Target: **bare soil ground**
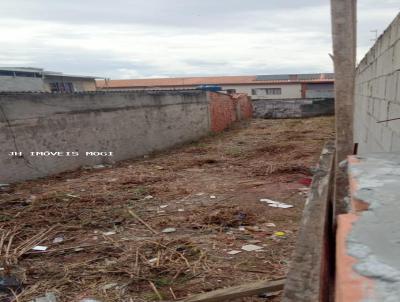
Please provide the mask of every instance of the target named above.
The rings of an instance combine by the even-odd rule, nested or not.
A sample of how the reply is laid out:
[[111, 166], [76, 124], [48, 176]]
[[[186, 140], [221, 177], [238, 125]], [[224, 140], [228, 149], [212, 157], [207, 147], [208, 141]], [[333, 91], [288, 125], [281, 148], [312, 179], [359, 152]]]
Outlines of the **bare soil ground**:
[[[296, 238], [298, 226], [306, 196], [304, 184], [311, 175], [325, 141], [333, 138], [333, 118], [321, 118], [286, 120], [254, 120], [236, 125], [233, 129], [169, 151], [99, 169], [81, 170], [43, 179], [13, 185], [6, 192], [0, 193], [0, 274], [16, 276], [23, 284], [21, 289], [14, 288], [15, 300], [0, 296], [0, 301], [29, 301], [48, 292], [54, 293], [63, 302], [79, 301], [90, 297], [102, 301], [157, 301], [161, 299], [172, 301], [193, 294], [261, 279], [271, 280], [286, 276]], [[259, 200], [265, 198], [292, 204], [294, 208], [274, 208]], [[251, 297], [237, 301], [280, 301], [278, 296], [270, 298]], [[246, 252], [240, 248], [248, 243], [262, 247], [261, 251]], [[35, 251], [31, 248], [38, 245], [49, 247], [46, 251]], [[175, 228], [172, 233], [162, 233], [166, 228]], [[242, 251], [234, 256], [227, 253], [233, 250]]]

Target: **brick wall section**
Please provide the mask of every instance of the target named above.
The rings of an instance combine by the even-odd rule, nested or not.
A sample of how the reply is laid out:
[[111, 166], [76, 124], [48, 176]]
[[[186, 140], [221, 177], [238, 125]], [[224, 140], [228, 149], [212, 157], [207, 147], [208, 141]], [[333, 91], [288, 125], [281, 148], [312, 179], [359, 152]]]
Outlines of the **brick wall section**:
[[236, 121], [253, 117], [252, 116], [252, 106], [250, 98], [247, 95], [243, 94], [228, 95], [226, 94], [209, 92], [210, 107], [211, 127], [212, 132], [220, 132], [226, 129]]
[[359, 151], [361, 154], [367, 152], [387, 152], [400, 151], [400, 119], [393, 121], [381, 123], [376, 122], [396, 118], [400, 118], [400, 13], [391, 24], [379, 38], [376, 43], [360, 63], [357, 69], [356, 79], [354, 129], [355, 141], [359, 143]]

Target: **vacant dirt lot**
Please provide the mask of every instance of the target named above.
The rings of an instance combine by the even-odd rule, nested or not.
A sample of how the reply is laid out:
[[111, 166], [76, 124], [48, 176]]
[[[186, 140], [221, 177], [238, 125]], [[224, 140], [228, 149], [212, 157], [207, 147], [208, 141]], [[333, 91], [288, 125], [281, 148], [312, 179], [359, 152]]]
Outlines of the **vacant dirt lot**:
[[[112, 167], [99, 167], [68, 173], [45, 179], [20, 183], [5, 189], [0, 194], [0, 275], [14, 276], [23, 283], [21, 287], [14, 283], [13, 292], [0, 294], [0, 301], [14, 301], [3, 297], [17, 296], [17, 301], [28, 301], [52, 291], [61, 302], [80, 301], [85, 298], [94, 298], [100, 301], [144, 301], [175, 300], [200, 292], [260, 279], [277, 279], [285, 276], [296, 239], [298, 226], [306, 196], [307, 184], [325, 141], [333, 138], [333, 118], [314, 118], [301, 120], [256, 120], [236, 125], [234, 129], [170, 151], [120, 163]], [[259, 200], [265, 198], [292, 204], [293, 208], [274, 208]], [[260, 251], [246, 251], [241, 248], [245, 245], [260, 246]], [[253, 297], [238, 301], [266, 301], [266, 298]], [[48, 247], [45, 251], [32, 250], [37, 245]], [[280, 296], [274, 296], [267, 301], [278, 301]]]

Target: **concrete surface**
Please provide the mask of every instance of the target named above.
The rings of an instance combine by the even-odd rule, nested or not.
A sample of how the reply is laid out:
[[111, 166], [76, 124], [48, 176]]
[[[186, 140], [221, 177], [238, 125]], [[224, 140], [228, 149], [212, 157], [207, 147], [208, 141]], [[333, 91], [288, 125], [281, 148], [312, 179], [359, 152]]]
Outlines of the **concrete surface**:
[[253, 99], [253, 116], [260, 118], [297, 118], [319, 116], [330, 115], [334, 115], [334, 99], [306, 99], [284, 100], [273, 100]]
[[[361, 299], [347, 300], [341, 301], [369, 301], [390, 302], [399, 301], [400, 293], [400, 209], [399, 205], [400, 187], [400, 154], [390, 153], [376, 153], [363, 156], [351, 156], [349, 162], [349, 175], [352, 180], [351, 191], [351, 198], [355, 200], [351, 204], [351, 215], [356, 215], [346, 237], [338, 237], [338, 245], [346, 239], [346, 254], [355, 259], [350, 273], [356, 278], [368, 278], [368, 282], [364, 281], [357, 287], [370, 287], [370, 292]], [[338, 269], [348, 265], [338, 257]], [[346, 283], [343, 277], [338, 283], [340, 286]], [[367, 206], [361, 207], [356, 205], [361, 201]], [[355, 287], [347, 287], [346, 291], [354, 291]]]
[[378, 123], [376, 122], [396, 118], [400, 118], [400, 13], [391, 24], [379, 38], [375, 44], [359, 64], [356, 75], [355, 100], [354, 125], [354, 141], [359, 143], [359, 154], [374, 152], [393, 152], [400, 151], [400, 119], [388, 122]]

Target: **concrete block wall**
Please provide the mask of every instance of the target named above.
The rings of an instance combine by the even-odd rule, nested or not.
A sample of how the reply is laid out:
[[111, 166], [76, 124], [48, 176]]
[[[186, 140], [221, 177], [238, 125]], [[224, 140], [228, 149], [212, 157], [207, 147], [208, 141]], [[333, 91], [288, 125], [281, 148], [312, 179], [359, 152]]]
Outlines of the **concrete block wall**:
[[263, 100], [259, 99], [253, 100], [253, 116], [260, 118], [298, 118], [318, 116], [329, 115], [334, 115], [334, 99], [320, 99], [305, 99], [283, 100]]
[[[121, 160], [128, 159], [171, 147], [175, 145], [196, 140], [212, 131], [221, 131], [237, 120], [236, 107], [231, 105], [237, 102], [231, 96], [220, 94], [212, 94], [201, 91], [141, 91], [143, 92], [62, 94], [0, 94], [0, 183], [7, 183], [47, 176], [65, 171], [73, 170], [86, 165], [106, 164]], [[211, 112], [216, 98], [220, 104], [228, 104], [227, 111], [220, 111], [216, 114]], [[220, 118], [224, 121], [224, 114], [234, 117], [216, 128], [215, 123]], [[19, 156], [14, 156], [11, 152], [17, 152]], [[85, 152], [104, 152], [90, 154]], [[30, 152], [45, 152], [39, 154]]]
[[391, 24], [379, 38], [375, 44], [359, 64], [356, 75], [355, 101], [354, 124], [354, 139], [359, 145], [359, 153], [374, 152], [391, 152], [400, 151], [400, 119], [388, 122], [378, 123], [376, 122], [391, 119], [400, 118], [400, 13]]

